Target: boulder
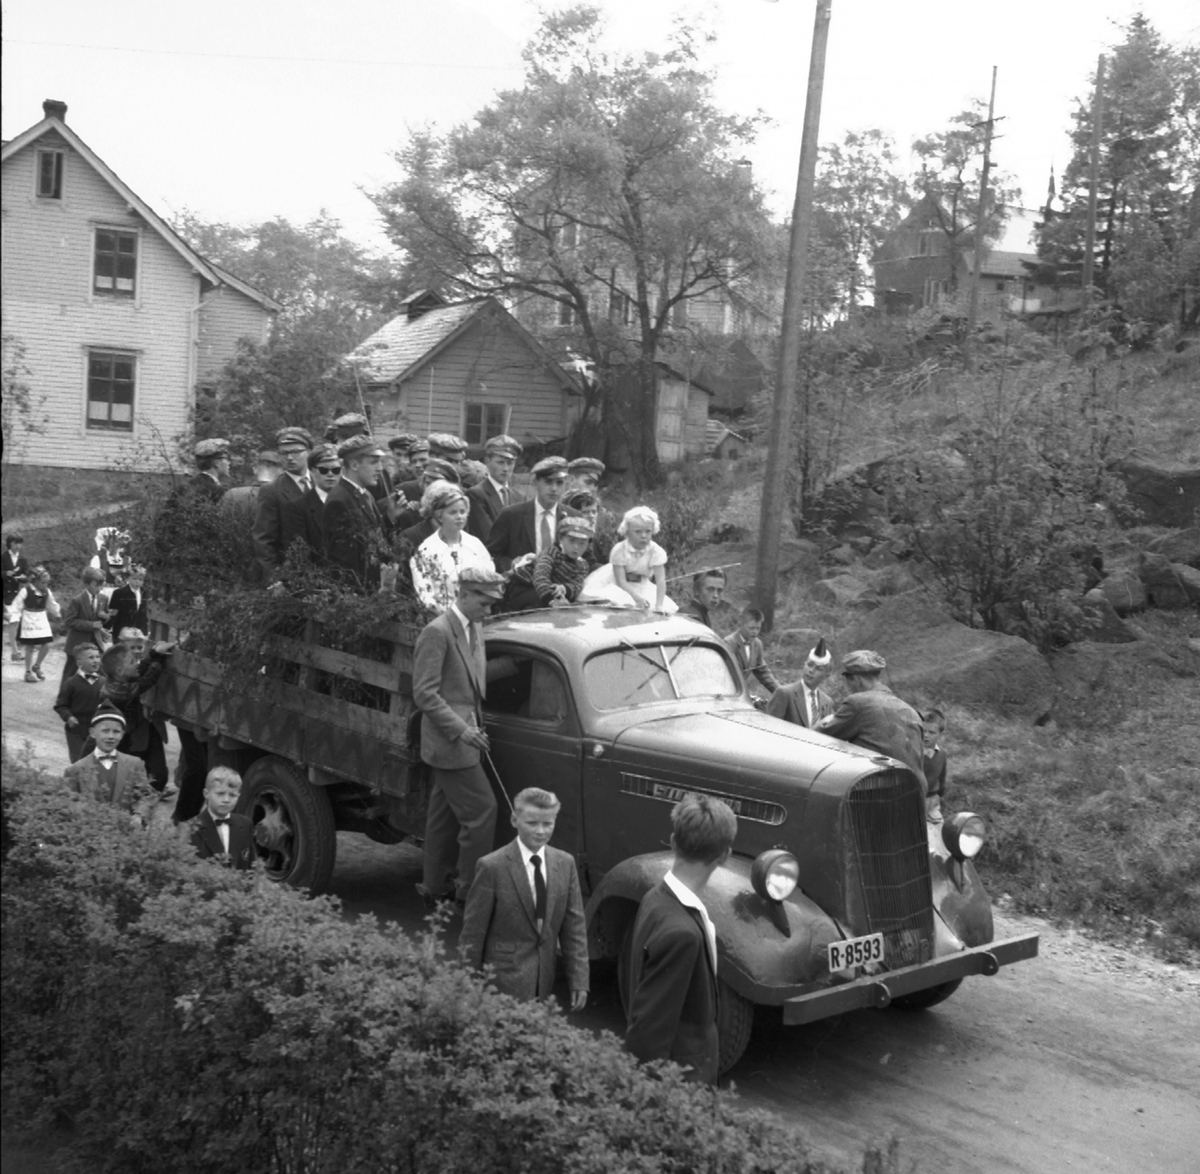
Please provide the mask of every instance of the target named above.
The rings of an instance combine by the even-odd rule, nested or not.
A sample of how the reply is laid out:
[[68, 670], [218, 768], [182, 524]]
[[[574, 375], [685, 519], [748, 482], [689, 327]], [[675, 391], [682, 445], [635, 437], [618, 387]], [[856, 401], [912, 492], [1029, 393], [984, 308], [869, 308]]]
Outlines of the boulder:
[[1140, 573], [1150, 603], [1156, 607], [1166, 609], [1188, 608], [1200, 603], [1200, 571], [1185, 564], [1172, 563], [1162, 554], [1144, 554], [1141, 559]]
[[848, 566], [858, 561], [858, 555], [851, 545], [844, 543], [827, 552], [825, 556], [825, 562], [842, 566]]
[[859, 618], [841, 634], [837, 643], [841, 651], [870, 647], [887, 658], [889, 685], [906, 700], [927, 703], [949, 700], [967, 706], [1034, 721], [1044, 718], [1052, 709], [1056, 684], [1047, 662], [1033, 646], [1018, 637], [969, 628], [951, 618], [921, 590], [884, 600], [879, 607]]
[[1095, 590], [1101, 593], [1108, 605], [1120, 616], [1143, 610], [1147, 605], [1147, 595], [1146, 588], [1139, 574], [1132, 569], [1121, 569], [1103, 579]]
[[878, 598], [868, 585], [860, 579], [848, 574], [842, 574], [820, 580], [812, 586], [809, 593], [813, 602], [835, 606], [870, 606], [878, 603]]
[[1181, 528], [1190, 526], [1200, 507], [1200, 468], [1166, 467], [1139, 460], [1129, 459], [1118, 463], [1117, 470], [1125, 483], [1131, 504], [1140, 510], [1144, 524]]
[[1123, 621], [1100, 589], [1096, 588], [1083, 595], [1083, 610], [1088, 614], [1092, 625], [1087, 634], [1086, 640], [1098, 643], [1116, 644], [1132, 642], [1138, 638], [1137, 634]]
[[1148, 678], [1195, 677], [1200, 670], [1200, 651], [1183, 646], [1168, 651], [1154, 641], [1146, 639], [1126, 644], [1108, 645], [1085, 642], [1077, 642], [1051, 652], [1047, 658], [1063, 702], [1082, 701], [1115, 685], [1126, 691], [1138, 686]]
[[1146, 551], [1164, 556], [1169, 562], [1185, 564], [1200, 570], [1200, 528], [1193, 527], [1158, 536], [1148, 541], [1145, 547]]
[[919, 587], [919, 582], [908, 563], [894, 562], [876, 569], [863, 569], [858, 574], [879, 596], [892, 596], [904, 594]]

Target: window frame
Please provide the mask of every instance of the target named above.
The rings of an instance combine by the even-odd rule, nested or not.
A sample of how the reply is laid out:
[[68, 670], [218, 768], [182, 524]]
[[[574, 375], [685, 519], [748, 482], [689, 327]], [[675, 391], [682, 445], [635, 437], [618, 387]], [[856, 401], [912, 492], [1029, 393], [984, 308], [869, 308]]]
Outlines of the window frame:
[[[137, 301], [140, 293], [141, 232], [137, 229], [126, 226], [117, 227], [97, 223], [93, 226], [92, 245], [92, 272], [90, 292], [92, 297], [109, 298]], [[115, 284], [110, 288], [101, 287], [97, 284], [100, 279], [100, 238], [102, 234], [112, 235], [115, 245], [111, 253], [103, 254], [114, 258], [114, 269], [121, 254], [119, 243], [122, 238], [130, 238], [134, 243], [132, 289], [118, 289], [115, 283], [121, 280], [120, 272], [113, 273], [111, 279]]]
[[[122, 435], [133, 435], [135, 431], [136, 409], [139, 391], [140, 352], [121, 347], [105, 346], [87, 346], [85, 351], [84, 402], [84, 432], [89, 433], [105, 433]], [[117, 381], [115, 367], [117, 360], [129, 360], [132, 369], [129, 381], [129, 422], [115, 422], [113, 418], [114, 396]], [[93, 398], [93, 363], [103, 359], [111, 360], [110, 372], [105, 380], [108, 384], [108, 395], [105, 401]], [[105, 420], [96, 419], [92, 412], [92, 402], [106, 402], [108, 411]]]
[[[504, 401], [494, 400], [471, 399], [464, 402], [461, 435], [470, 447], [482, 447], [488, 438], [494, 436], [507, 434], [511, 417], [512, 405]], [[489, 431], [489, 412], [494, 409], [501, 409], [503, 416], [502, 426], [496, 431]], [[470, 415], [472, 409], [479, 409], [481, 414], [478, 426], [479, 439], [473, 439]]]
[[[53, 201], [57, 203], [63, 202], [65, 195], [65, 169], [66, 153], [64, 149], [55, 147], [37, 147], [36, 152], [36, 163], [34, 175], [35, 197], [39, 200]], [[46, 155], [56, 158], [56, 168], [57, 192], [46, 192], [42, 190], [43, 168], [43, 159]]]

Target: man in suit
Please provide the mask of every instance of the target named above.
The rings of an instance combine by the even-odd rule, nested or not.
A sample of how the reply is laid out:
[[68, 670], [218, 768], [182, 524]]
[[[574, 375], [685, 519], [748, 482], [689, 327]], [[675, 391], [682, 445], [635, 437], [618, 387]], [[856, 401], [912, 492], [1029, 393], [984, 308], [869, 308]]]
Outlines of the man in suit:
[[420, 713], [421, 760], [430, 766], [432, 779], [428, 807], [422, 894], [430, 905], [447, 898], [465, 903], [479, 859], [492, 849], [497, 808], [480, 756], [489, 749], [482, 714], [488, 667], [480, 623], [504, 593], [505, 577], [489, 569], [469, 566], [460, 571], [457, 601], [422, 630], [415, 644], [412, 694]]
[[104, 582], [104, 576], [100, 569], [88, 566], [84, 569], [81, 576], [84, 589], [69, 601], [63, 615], [63, 623], [66, 629], [66, 636], [64, 648], [65, 660], [62, 678], [64, 682], [77, 671], [73, 651], [79, 644], [92, 644], [102, 651], [110, 641], [105, 629], [108, 618], [108, 606], [101, 592]]
[[383, 517], [371, 491], [380, 478], [385, 450], [367, 435], [359, 435], [339, 443], [337, 452], [342, 464], [342, 477], [327, 495], [322, 516], [324, 557], [329, 566], [340, 569], [363, 589], [372, 590], [379, 586], [381, 565], [386, 555], [383, 533]]
[[766, 711], [770, 715], [807, 728], [814, 728], [819, 722], [833, 713], [835, 707], [829, 694], [819, 686], [831, 675], [832, 657], [825, 641], [822, 637], [808, 655], [800, 679], [792, 684], [780, 687], [770, 698]]
[[311, 489], [307, 461], [314, 444], [308, 430], [298, 427], [284, 427], [275, 434], [276, 449], [283, 463], [283, 472], [270, 483], [259, 489], [252, 533], [253, 545], [262, 583], [269, 586], [278, 580], [287, 549], [284, 538], [284, 513], [289, 505], [299, 501]]
[[100, 649], [92, 644], [80, 644], [73, 650], [77, 672], [62, 681], [54, 708], [64, 723], [69, 759], [72, 764], [84, 756], [84, 746], [92, 719], [101, 702]]
[[568, 464], [564, 458], [553, 456], [545, 458], [533, 467], [535, 496], [533, 500], [510, 505], [500, 510], [493, 523], [486, 544], [498, 570], [505, 573], [512, 569], [513, 560], [528, 554], [539, 554], [555, 542], [560, 500], [567, 484]]
[[118, 752], [117, 746], [125, 734], [125, 720], [119, 710], [111, 704], [101, 702], [92, 719], [90, 733], [95, 742], [94, 752], [66, 767], [63, 777], [69, 788], [76, 793], [132, 813], [141, 811], [157, 798], [151, 789], [143, 764], [138, 758]]
[[250, 817], [233, 812], [240, 796], [241, 778], [235, 769], [218, 766], [209, 771], [204, 786], [205, 807], [193, 821], [189, 839], [201, 859], [215, 859], [219, 864], [239, 870], [250, 870], [255, 859], [254, 826]]
[[326, 443], [316, 446], [308, 456], [307, 463], [312, 485], [300, 499], [288, 503], [284, 509], [282, 523], [282, 539], [285, 552], [298, 540], [303, 541], [318, 562], [324, 556], [324, 533], [323, 518], [326, 499], [341, 477], [342, 462], [334, 445]]
[[144, 632], [149, 629], [146, 600], [143, 591], [145, 575], [145, 568], [140, 566], [131, 566], [125, 583], [114, 590], [109, 600], [108, 617], [105, 626], [114, 637], [118, 637], [121, 631], [126, 628], [134, 628]]
[[488, 476], [466, 492], [471, 510], [466, 530], [483, 542], [487, 542], [494, 520], [502, 509], [511, 504], [516, 504], [524, 499], [509, 485], [517, 461], [523, 450], [519, 442], [506, 434], [487, 439], [485, 446], [485, 463]]
[[714, 871], [728, 859], [737, 831], [736, 817], [727, 804], [713, 796], [687, 795], [672, 811], [673, 865], [662, 881], [643, 897], [633, 929], [625, 1043], [627, 1050], [640, 1060], [671, 1060], [685, 1068], [687, 1079], [715, 1085], [719, 1072], [717, 949], [715, 929], [700, 896]]
[[495, 983], [502, 992], [524, 1000], [550, 997], [554, 986], [556, 945], [561, 945], [571, 990], [570, 1011], [580, 1011], [586, 1004], [590, 979], [585, 916], [575, 859], [568, 853], [549, 846], [561, 802], [553, 793], [537, 788], [525, 788], [514, 797], [512, 819], [518, 837], [504, 847], [483, 857], [478, 863], [465, 908], [459, 950], [464, 963], [477, 969], [489, 964], [495, 968]]

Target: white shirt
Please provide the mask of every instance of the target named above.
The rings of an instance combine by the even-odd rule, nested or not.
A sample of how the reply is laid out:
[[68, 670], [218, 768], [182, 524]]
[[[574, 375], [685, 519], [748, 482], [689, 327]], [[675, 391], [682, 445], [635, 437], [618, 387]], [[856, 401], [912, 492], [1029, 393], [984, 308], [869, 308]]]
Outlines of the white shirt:
[[313, 487], [320, 501], [324, 503], [328, 495], [326, 491], [322, 490], [314, 481]]
[[708, 943], [710, 960], [715, 974], [717, 970], [717, 951], [715, 927], [709, 916], [706, 908], [700, 898], [674, 876], [673, 872], [669, 871], [664, 878], [666, 884], [685, 907], [695, 909], [700, 913]]
[[116, 751], [104, 756], [98, 747], [94, 750], [93, 755], [103, 768], [107, 770], [115, 767], [117, 763]]
[[556, 537], [556, 526], [557, 520], [556, 507], [545, 508], [535, 500], [535, 519], [536, 553], [542, 553], [543, 548], [542, 539], [542, 518], [548, 515], [551, 545]]
[[528, 848], [518, 837], [517, 844], [523, 861], [528, 882], [536, 910], [536, 889], [534, 868], [531, 862], [533, 855], [538, 855], [541, 862], [543, 880], [547, 883], [547, 902], [548, 900], [548, 870], [545, 852], [544, 848], [535, 852]]
[[228, 854], [230, 847], [230, 828], [227, 818], [225, 823], [217, 823], [218, 816], [209, 809], [210, 816], [213, 820], [218, 834], [221, 840], [224, 854]]

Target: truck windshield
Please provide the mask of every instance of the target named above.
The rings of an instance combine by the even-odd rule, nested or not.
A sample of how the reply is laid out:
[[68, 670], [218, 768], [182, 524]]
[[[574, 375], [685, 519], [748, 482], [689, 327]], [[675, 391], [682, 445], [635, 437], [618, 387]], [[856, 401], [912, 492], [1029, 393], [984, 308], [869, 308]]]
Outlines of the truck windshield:
[[618, 709], [669, 700], [702, 697], [738, 697], [741, 692], [740, 686], [731, 673], [725, 658], [714, 648], [693, 643], [629, 646], [594, 655], [584, 666], [584, 676], [588, 697], [598, 709]]

